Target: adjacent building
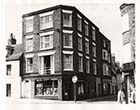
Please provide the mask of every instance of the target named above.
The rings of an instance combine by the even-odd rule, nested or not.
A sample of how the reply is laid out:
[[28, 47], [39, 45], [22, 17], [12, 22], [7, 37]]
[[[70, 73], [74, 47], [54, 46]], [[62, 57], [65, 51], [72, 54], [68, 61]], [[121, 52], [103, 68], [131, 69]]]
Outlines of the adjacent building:
[[111, 43], [109, 39], [108, 39], [100, 32], [98, 27], [85, 16], [75, 7], [71, 6], [58, 5], [56, 6], [40, 10], [25, 14], [22, 17], [22, 50], [23, 54], [22, 59], [22, 71], [20, 75], [21, 81], [21, 97], [28, 98], [58, 99], [59, 100], [73, 100], [74, 96], [72, 77], [75, 75], [79, 78], [76, 84], [76, 95], [78, 100], [83, 99], [98, 97], [106, 95], [110, 95], [111, 71]]
[[22, 79], [20, 75], [22, 74], [22, 56], [23, 54], [22, 49], [22, 45], [20, 44], [16, 44], [16, 40], [13, 35], [12, 32], [8, 40], [8, 45], [6, 47], [7, 52], [6, 59], [6, 74], [5, 79], [6, 83], [5, 87], [6, 85], [6, 95], [7, 97], [20, 98], [21, 96], [21, 84], [22, 80], [20, 79]]
[[135, 4], [122, 4], [120, 7], [121, 14], [122, 18], [122, 24], [123, 28], [122, 32], [123, 40], [123, 46], [124, 44], [123, 48], [125, 52], [124, 55], [123, 67], [122, 71], [124, 76], [124, 80], [127, 86], [127, 94], [128, 98], [127, 102], [129, 103], [130, 101], [130, 97], [129, 99], [131, 89], [131, 85], [135, 86]]

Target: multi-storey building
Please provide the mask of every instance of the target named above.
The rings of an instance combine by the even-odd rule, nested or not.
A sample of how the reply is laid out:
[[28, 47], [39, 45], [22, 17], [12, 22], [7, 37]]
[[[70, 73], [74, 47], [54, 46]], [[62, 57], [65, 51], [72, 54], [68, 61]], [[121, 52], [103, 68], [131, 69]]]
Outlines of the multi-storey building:
[[129, 92], [133, 90], [131, 90], [131, 85], [135, 86], [135, 77], [134, 79], [135, 73], [135, 4], [129, 4], [125, 3], [120, 6], [120, 12], [121, 12], [123, 31], [122, 29], [123, 43], [123, 50], [125, 51], [124, 55], [123, 68], [123, 73], [125, 80], [124, 80], [127, 86], [126, 89], [127, 87], [127, 99], [128, 97], [127, 103], [129, 103], [131, 98], [128, 96], [132, 96], [130, 95], [131, 93]]
[[110, 83], [111, 79], [110, 68], [111, 58], [110, 60], [111, 54], [110, 41], [100, 32], [98, 27], [94, 24], [76, 8], [71, 6], [59, 5], [41, 10], [40, 10], [25, 14], [22, 17], [22, 26], [23, 30], [22, 35], [23, 59], [22, 63], [23, 65], [23, 73], [21, 74], [22, 82], [21, 87], [22, 93], [21, 97], [34, 98], [59, 99], [60, 100], [73, 100], [74, 96], [74, 92], [72, 78], [75, 74], [78, 78], [76, 85], [76, 93], [77, 99], [84, 99], [96, 97], [110, 94]]

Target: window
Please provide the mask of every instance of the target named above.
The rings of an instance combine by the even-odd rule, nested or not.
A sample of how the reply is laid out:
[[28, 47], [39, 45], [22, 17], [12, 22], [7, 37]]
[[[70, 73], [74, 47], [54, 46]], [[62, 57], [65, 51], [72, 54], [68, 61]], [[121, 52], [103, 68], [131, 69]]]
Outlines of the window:
[[40, 28], [41, 30], [44, 29], [53, 27], [53, 15], [51, 14], [52, 15], [48, 15], [40, 17]]
[[107, 41], [103, 40], [103, 47], [106, 48], [106, 42]]
[[107, 50], [102, 50], [102, 59], [104, 60], [108, 60], [108, 55]]
[[26, 32], [32, 32], [33, 30], [33, 17], [29, 18], [30, 19], [27, 18], [25, 23], [27, 24], [25, 24], [26, 28]]
[[92, 29], [92, 38], [95, 42], [96, 39], [95, 34], [95, 30]]
[[82, 36], [78, 34], [78, 50], [82, 51]]
[[26, 72], [32, 72], [33, 70], [33, 58], [27, 58], [26, 63]]
[[86, 58], [86, 72], [89, 73], [90, 71], [90, 63], [89, 58]]
[[41, 38], [40, 36], [40, 48], [43, 49], [49, 49], [53, 48], [53, 33], [52, 32], [50, 33], [43, 35], [45, 34], [40, 34]]
[[108, 66], [107, 64], [103, 63], [103, 75], [109, 75]]
[[87, 40], [89, 39], [85, 40], [85, 51], [88, 55], [89, 53], [89, 40]]
[[72, 11], [67, 11], [63, 10], [63, 26], [66, 26], [71, 27], [72, 25]]
[[11, 96], [11, 84], [6, 84], [6, 96], [9, 97]]
[[89, 32], [88, 27], [88, 23], [85, 21], [84, 25], [85, 29], [85, 35], [87, 35], [87, 37]]
[[26, 41], [26, 51], [28, 52], [33, 51], [33, 38], [27, 38]]
[[9, 65], [11, 64], [7, 65], [7, 73], [5, 74], [10, 75], [11, 75], [11, 65]]
[[93, 62], [93, 74], [96, 75], [97, 73], [96, 62]]
[[49, 55], [47, 56], [41, 56], [40, 59], [40, 73], [41, 75], [52, 74], [54, 73], [54, 56], [53, 55]]
[[64, 54], [64, 58], [63, 62], [64, 66], [64, 70], [73, 70], [73, 55], [71, 54]]
[[82, 72], [83, 70], [83, 59], [82, 55], [79, 55], [79, 72]]
[[92, 48], [93, 56], [94, 57], [96, 57], [96, 46], [94, 44]]
[[38, 96], [58, 96], [58, 80], [35, 80], [35, 95]]
[[70, 31], [71, 32], [67, 31], [69, 32], [63, 31], [64, 32], [63, 35], [63, 44], [64, 48], [72, 48], [72, 32]]
[[80, 16], [78, 14], [77, 16], [77, 20], [78, 30], [81, 31], [82, 31], [82, 20]]

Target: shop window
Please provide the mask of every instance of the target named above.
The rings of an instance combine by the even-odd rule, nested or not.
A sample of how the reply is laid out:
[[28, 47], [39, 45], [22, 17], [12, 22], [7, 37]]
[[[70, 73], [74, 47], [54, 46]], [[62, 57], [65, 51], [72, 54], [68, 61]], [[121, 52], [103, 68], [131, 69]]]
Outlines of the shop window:
[[77, 82], [77, 90], [78, 88], [77, 93], [79, 95], [84, 95], [84, 86], [83, 82], [79, 82], [78, 84]]
[[35, 95], [38, 96], [58, 96], [58, 80], [36, 80], [35, 83]]

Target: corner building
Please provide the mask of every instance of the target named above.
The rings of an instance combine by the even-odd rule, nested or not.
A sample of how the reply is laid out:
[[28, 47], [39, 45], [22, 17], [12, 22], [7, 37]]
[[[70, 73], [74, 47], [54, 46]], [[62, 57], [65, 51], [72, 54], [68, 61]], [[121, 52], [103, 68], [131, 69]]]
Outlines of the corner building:
[[22, 41], [24, 57], [23, 68], [24, 68], [22, 76], [22, 97], [31, 98], [43, 98], [48, 99], [69, 100], [73, 100], [74, 96], [72, 78], [75, 74], [78, 78], [78, 82], [76, 84], [76, 95], [78, 100], [91, 98], [105, 95], [109, 95], [109, 84], [111, 80], [110, 71], [110, 59], [111, 55], [110, 46], [110, 42], [99, 30], [97, 26], [93, 24], [90, 20], [74, 7], [61, 5], [56, 6], [33, 12], [22, 15], [22, 25], [23, 30]]

